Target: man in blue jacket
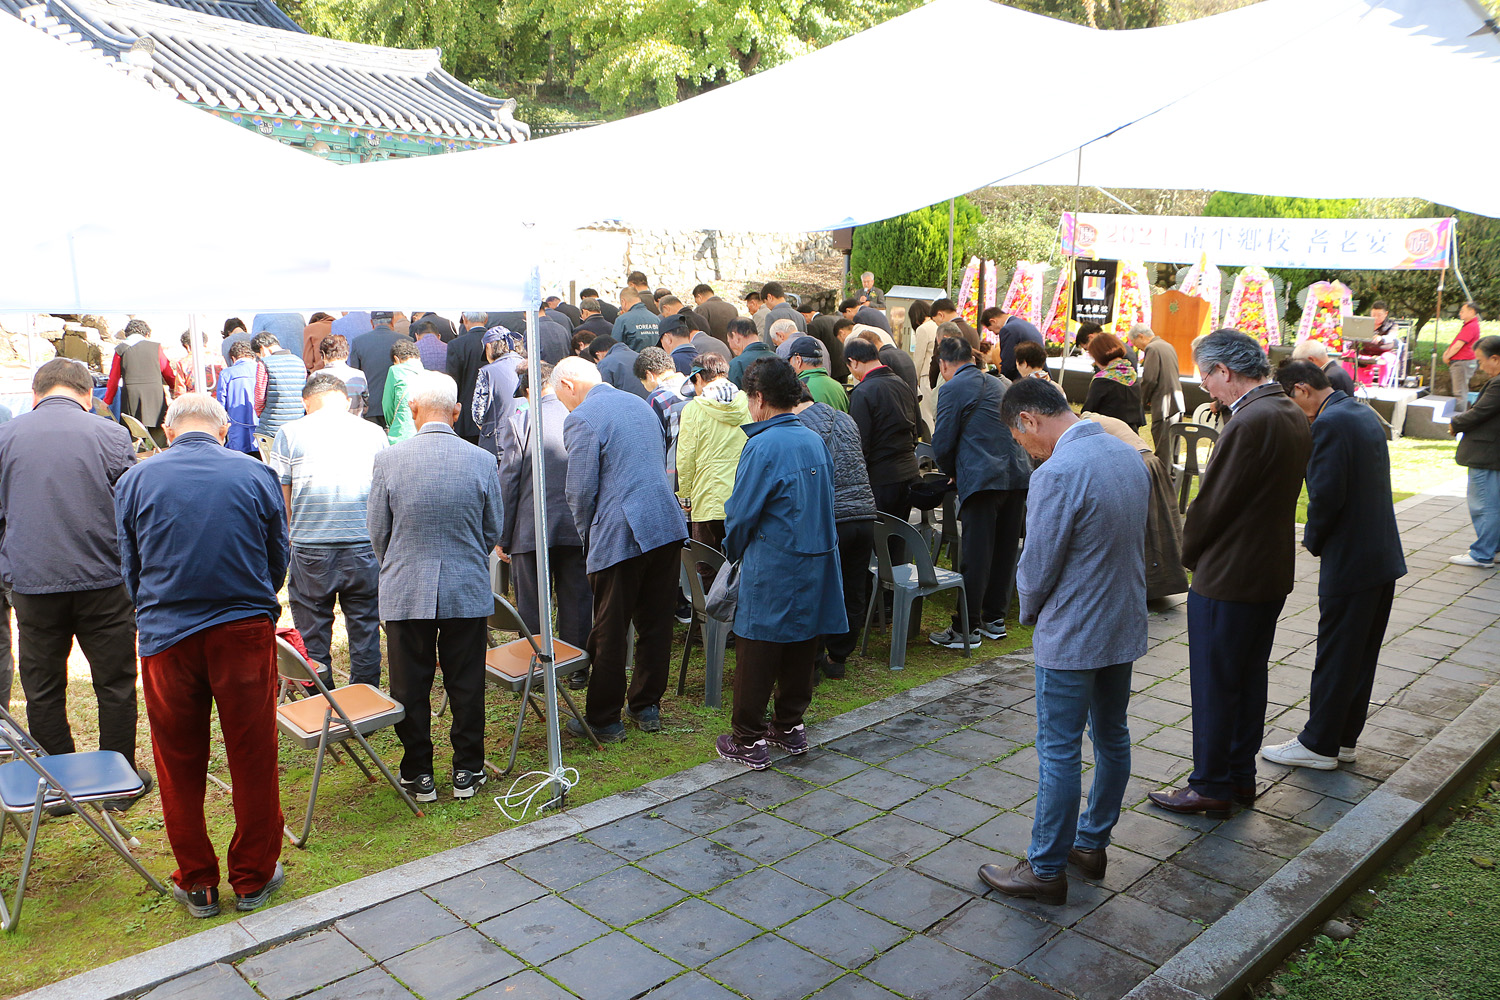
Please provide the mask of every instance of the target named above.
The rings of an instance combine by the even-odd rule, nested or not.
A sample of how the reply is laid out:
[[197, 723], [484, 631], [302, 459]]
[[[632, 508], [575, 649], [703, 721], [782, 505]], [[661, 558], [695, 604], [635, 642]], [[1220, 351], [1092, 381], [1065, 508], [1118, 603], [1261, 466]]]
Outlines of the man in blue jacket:
[[1318, 644], [1311, 685], [1308, 721], [1296, 739], [1260, 749], [1264, 760], [1329, 771], [1354, 760], [1356, 743], [1365, 723], [1382, 641], [1393, 602], [1395, 580], [1405, 574], [1406, 566], [1392, 501], [1388, 449], [1384, 429], [1372, 408], [1333, 388], [1330, 380], [1314, 362], [1296, 361], [1281, 366], [1274, 378], [1310, 419], [1312, 446], [1305, 479], [1309, 498], [1303, 545], [1320, 559]]
[[630, 286], [621, 292], [621, 312], [613, 323], [611, 334], [616, 341], [625, 345], [637, 353], [646, 347], [656, 346], [659, 338], [659, 316], [648, 308], [641, 300], [641, 293]]
[[225, 447], [238, 452], [251, 455], [259, 454], [253, 438], [258, 419], [255, 407], [256, 385], [259, 365], [247, 339], [231, 345], [228, 350], [229, 365], [220, 375], [215, 388], [215, 398], [226, 411], [230, 421]]
[[[597, 365], [572, 356], [555, 367], [551, 381], [557, 396], [570, 412], [563, 426], [568, 465], [566, 496], [586, 552], [586, 565], [593, 596], [594, 623], [587, 644], [592, 669], [585, 712], [589, 726], [603, 742], [623, 741], [622, 706], [644, 733], [661, 731], [659, 703], [668, 683], [681, 544], [687, 536], [686, 521], [666, 477], [665, 448], [660, 420], [644, 400], [605, 384]], [[632, 621], [637, 632], [633, 673], [627, 691], [626, 676], [627, 633]], [[581, 736], [585, 733], [577, 720], [568, 720], [568, 731]]]
[[[972, 349], [965, 339], [949, 337], [939, 343], [936, 356], [945, 381], [939, 394], [933, 443], [936, 462], [956, 483], [962, 528], [960, 558], [965, 587], [969, 631], [967, 646], [978, 646], [982, 638], [1003, 639], [1006, 635], [1004, 616], [1011, 602], [1016, 556], [1025, 516], [1027, 489], [1031, 470], [1030, 461], [1000, 421], [1000, 407], [1005, 391], [1003, 383], [974, 366]], [[955, 614], [951, 628], [929, 635], [931, 643], [951, 649], [966, 648], [960, 616]]]

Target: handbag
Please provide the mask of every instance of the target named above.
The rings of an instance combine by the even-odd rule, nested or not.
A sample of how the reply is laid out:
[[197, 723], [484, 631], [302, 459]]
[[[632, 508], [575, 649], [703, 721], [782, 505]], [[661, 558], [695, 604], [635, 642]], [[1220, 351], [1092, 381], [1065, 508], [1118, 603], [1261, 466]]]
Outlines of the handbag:
[[730, 624], [734, 622], [737, 607], [740, 565], [738, 561], [725, 561], [720, 567], [705, 599], [706, 612], [708, 616], [722, 623]]

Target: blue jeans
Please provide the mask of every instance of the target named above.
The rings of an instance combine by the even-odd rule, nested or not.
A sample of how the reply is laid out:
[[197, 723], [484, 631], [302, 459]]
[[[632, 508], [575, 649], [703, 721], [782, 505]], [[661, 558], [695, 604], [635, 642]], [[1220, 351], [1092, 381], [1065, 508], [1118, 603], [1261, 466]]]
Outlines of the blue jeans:
[[[1039, 788], [1028, 860], [1036, 874], [1045, 878], [1061, 873], [1066, 867], [1068, 851], [1074, 847], [1091, 850], [1108, 846], [1110, 834], [1119, 817], [1130, 768], [1130, 739], [1126, 717], [1133, 663], [1124, 663], [1093, 670], [1061, 670], [1036, 667], [1036, 700], [1038, 723]], [[1094, 749], [1095, 768], [1086, 810], [1079, 816], [1081, 784], [1081, 744], [1086, 723]]]
[[1476, 534], [1476, 540], [1469, 550], [1470, 557], [1479, 562], [1492, 562], [1500, 548], [1500, 470], [1469, 468], [1468, 473], [1467, 499], [1469, 512]]

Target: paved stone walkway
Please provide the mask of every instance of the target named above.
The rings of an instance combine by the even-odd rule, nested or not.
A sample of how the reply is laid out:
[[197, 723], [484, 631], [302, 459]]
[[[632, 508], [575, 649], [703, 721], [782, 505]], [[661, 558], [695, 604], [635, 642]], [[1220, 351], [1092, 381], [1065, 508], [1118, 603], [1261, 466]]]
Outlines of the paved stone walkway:
[[[1137, 665], [1132, 703], [1133, 775], [1102, 885], [1071, 876], [1069, 904], [1059, 908], [999, 898], [975, 877], [980, 863], [1025, 854], [1036, 783], [1032, 676], [1020, 657], [994, 661], [991, 678], [756, 773], [747, 772], [611, 824], [392, 900], [231, 966], [217, 965], [166, 984], [149, 996], [290, 999], [317, 989], [318, 1000], [369, 998], [588, 1000], [751, 998], [1033, 1000], [1061, 995], [1100, 1000], [1122, 997], [1303, 850], [1468, 706], [1500, 673], [1500, 577], [1447, 565], [1446, 556], [1465, 550], [1471, 532], [1461, 499], [1425, 498], [1399, 511], [1411, 571], [1401, 582], [1358, 762], [1332, 772], [1296, 771], [1262, 762], [1256, 806], [1224, 822], [1162, 813], [1145, 802], [1147, 791], [1180, 782], [1191, 768], [1185, 609], [1151, 614], [1152, 649]], [[1269, 741], [1291, 738], [1303, 724], [1316, 629], [1316, 561], [1304, 556], [1278, 632], [1270, 680]]]

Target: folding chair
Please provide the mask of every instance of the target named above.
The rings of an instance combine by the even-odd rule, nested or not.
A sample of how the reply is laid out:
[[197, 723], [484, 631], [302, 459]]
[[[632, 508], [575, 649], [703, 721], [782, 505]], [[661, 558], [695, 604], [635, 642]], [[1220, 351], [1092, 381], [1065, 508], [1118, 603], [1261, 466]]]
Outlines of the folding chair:
[[[158, 892], [167, 895], [168, 889], [141, 866], [129, 849], [140, 844], [102, 805], [103, 801], [140, 795], [145, 787], [139, 774], [122, 754], [110, 750], [46, 755], [9, 712], [0, 707], [0, 742], [9, 761], [0, 765], [0, 842], [9, 822], [26, 841], [13, 904], [8, 906], [0, 894], [0, 931], [10, 932], [18, 926], [39, 829], [46, 819], [45, 807], [62, 802], [71, 806], [77, 815]], [[21, 825], [21, 815], [30, 815], [29, 827]], [[98, 818], [85, 809], [85, 805], [92, 806]]]
[[[867, 652], [870, 623], [876, 605], [881, 604], [884, 591], [890, 589], [894, 596], [891, 649], [889, 666], [891, 670], [903, 669], [912, 607], [917, 599], [947, 590], [957, 590], [960, 622], [965, 638], [965, 657], [972, 654], [967, 640], [970, 630], [963, 577], [960, 573], [935, 567], [930, 554], [917, 531], [908, 523], [881, 512], [876, 515], [875, 533], [876, 573], [878, 585], [874, 591], [867, 611], [862, 640], [862, 655]], [[890, 542], [895, 537], [905, 542], [907, 562], [893, 566], [891, 561]]]
[[[514, 768], [528, 704], [545, 723], [546, 715], [532, 693], [534, 681], [541, 677], [541, 646], [512, 605], [498, 594], [493, 594], [495, 608], [488, 625], [495, 630], [519, 632], [520, 638], [487, 650], [485, 661], [487, 679], [523, 696], [510, 749], [508, 765], [502, 770], [486, 760], [486, 765], [500, 777], [508, 775]], [[579, 720], [598, 750], [602, 745], [573, 701], [561, 678], [589, 666], [589, 656], [585, 651], [553, 637], [555, 661], [552, 666], [557, 689], [575, 718]]]
[[726, 560], [721, 551], [696, 540], [690, 540], [681, 555], [683, 571], [689, 586], [693, 623], [688, 627], [679, 672], [678, 695], [684, 695], [687, 666], [693, 642], [694, 624], [699, 626], [706, 656], [705, 706], [719, 708], [721, 704], [723, 672], [726, 648], [732, 623], [721, 622], [708, 616], [706, 609], [706, 598], [698, 568], [699, 564], [706, 564], [716, 573]]
[[[1170, 469], [1174, 490], [1177, 494], [1179, 512], [1185, 514], [1188, 508], [1192, 482], [1195, 477], [1200, 478], [1219, 436], [1219, 431], [1211, 426], [1194, 422], [1179, 422], [1170, 426], [1168, 444], [1172, 460]], [[1209, 447], [1200, 456], [1200, 446], [1206, 443]]]
[[316, 670], [286, 640], [277, 637], [277, 671], [283, 679], [301, 683], [311, 681], [318, 691], [317, 695], [277, 705], [278, 730], [307, 749], [317, 748], [318, 752], [302, 833], [298, 838], [288, 826], [283, 831], [295, 847], [306, 848], [325, 758], [335, 744], [340, 745], [370, 782], [377, 780], [348, 743], [352, 740], [363, 750], [387, 781], [418, 818], [423, 812], [369, 745], [366, 735], [391, 726], [405, 718], [405, 707], [368, 684], [352, 684], [331, 690], [323, 683]]
[[915, 445], [915, 456], [917, 461], [919, 474], [939, 471], [937, 465], [932, 445], [926, 442], [920, 442]]
[[253, 441], [257, 448], [263, 462], [269, 462], [271, 452], [274, 440], [271, 436], [257, 432], [252, 433]]
[[160, 450], [157, 444], [143, 424], [136, 418], [128, 414], [121, 414], [120, 420], [130, 434], [136, 455], [153, 455]]

